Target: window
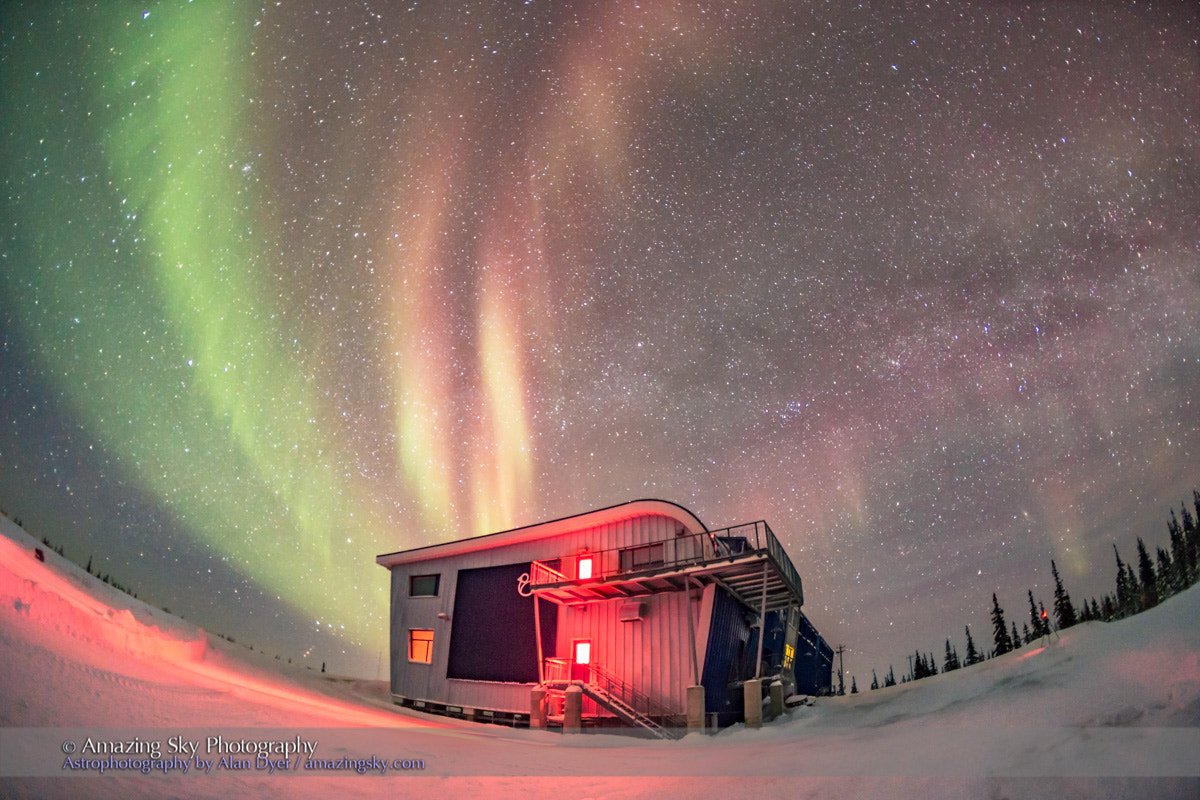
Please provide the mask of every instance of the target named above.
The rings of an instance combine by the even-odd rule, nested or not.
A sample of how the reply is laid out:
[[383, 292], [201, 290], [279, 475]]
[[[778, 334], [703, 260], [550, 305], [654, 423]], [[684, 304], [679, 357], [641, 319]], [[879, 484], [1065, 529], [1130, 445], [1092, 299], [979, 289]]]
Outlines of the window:
[[439, 591], [440, 575], [434, 574], [432, 575], [414, 575], [410, 577], [410, 597], [429, 596], [437, 596]]
[[663, 542], [650, 544], [624, 549], [619, 553], [622, 572], [636, 571], [665, 564], [665, 546]]
[[409, 629], [409, 646], [408, 661], [428, 664], [432, 662], [432, 654], [434, 630]]
[[591, 579], [593, 575], [593, 556], [580, 556], [578, 563], [577, 577], [582, 580]]
[[590, 663], [590, 640], [579, 640], [574, 643], [574, 660], [576, 664], [585, 665]]

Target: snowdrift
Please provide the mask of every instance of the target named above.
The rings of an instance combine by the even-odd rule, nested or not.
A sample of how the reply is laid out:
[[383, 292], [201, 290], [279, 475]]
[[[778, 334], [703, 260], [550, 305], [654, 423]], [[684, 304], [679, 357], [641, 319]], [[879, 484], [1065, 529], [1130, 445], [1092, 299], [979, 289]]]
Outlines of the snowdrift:
[[[755, 731], [735, 727], [714, 736], [691, 735], [679, 742], [652, 742], [609, 734], [566, 737], [553, 732], [513, 730], [403, 712], [391, 705], [383, 683], [317, 674], [231, 644], [106, 585], [48, 549], [36, 560], [37, 542], [7, 519], [0, 518], [0, 797], [322, 796], [347, 790], [367, 797], [409, 792], [516, 797], [539, 791], [585, 797], [638, 797], [678, 792], [701, 797], [788, 795], [806, 797], [1198, 797], [1200, 789], [1200, 586], [1128, 621], [1080, 625], [1049, 641], [973, 667], [885, 690], [819, 700]], [[312, 744], [320, 768], [306, 768], [303, 758], [278, 771], [237, 753], [225, 766], [192, 761], [189, 769], [89, 769], [70, 766], [66, 748], [93, 741], [183, 742], [204, 746], [210, 736], [229, 741], [296, 741]]]
[[[197, 660], [203, 657], [208, 643], [203, 631], [134, 599], [85, 572], [50, 549], [37, 544], [22, 531], [18, 532], [27, 539], [23, 547], [8, 535], [0, 537], [0, 561], [8, 567], [0, 571], [0, 601], [32, 623], [91, 645], [120, 652], [132, 657], [177, 660]], [[40, 550], [49, 563], [49, 568], [37, 570], [29, 563], [30, 556]], [[5, 527], [13, 524], [4, 518]]]

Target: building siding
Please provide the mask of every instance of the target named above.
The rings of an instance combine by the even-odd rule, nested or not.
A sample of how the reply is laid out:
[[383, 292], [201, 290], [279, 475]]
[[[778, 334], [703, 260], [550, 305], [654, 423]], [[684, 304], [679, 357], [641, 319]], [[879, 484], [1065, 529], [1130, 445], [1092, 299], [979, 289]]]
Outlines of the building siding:
[[[620, 570], [621, 550], [662, 542], [667, 563], [689, 555], [685, 549], [703, 545], [706, 537], [678, 535], [698, 533], [689, 511], [675, 519], [663, 505], [640, 508], [637, 516], [571, 529], [571, 518], [548, 523], [549, 533], [539, 526], [497, 534], [507, 538], [490, 541], [462, 540], [443, 547], [379, 557], [391, 573], [391, 689], [395, 698], [463, 709], [528, 715], [532, 683], [447, 677], [449, 662], [461, 573], [484, 568], [514, 567], [480, 591], [493, 597], [513, 576], [526, 572], [517, 566], [559, 560], [559, 571], [573, 580], [581, 552], [594, 555], [597, 576]], [[758, 634], [748, 615], [758, 615], [715, 582], [686, 591], [664, 591], [636, 598], [617, 598], [564, 606], [541, 600], [541, 618], [555, 629], [552, 644], [545, 642], [544, 657], [572, 658], [574, 641], [587, 638], [592, 644], [591, 662], [631, 686], [669, 714], [685, 714], [687, 687], [695, 683], [693, 651], [699, 668], [707, 710], [723, 726], [743, 719], [742, 696], [738, 682], [753, 677]], [[774, 674], [783, 655], [785, 640], [797, 635], [796, 679], [810, 685], [829, 684], [829, 647], [796, 607], [800, 631], [789, 627], [787, 611], [769, 613], [767, 648], [773, 664], [763, 666], [764, 675]], [[408, 661], [409, 629], [434, 630], [431, 664]], [[440, 575], [437, 597], [409, 597], [412, 575]], [[643, 612], [635, 619], [622, 619], [622, 607], [640, 602]], [[586, 700], [585, 714], [608, 713]], [[511, 592], [532, 591], [513, 579]], [[463, 657], [460, 642], [456, 662]], [[487, 613], [483, 602], [478, 613]]]
[[751, 639], [751, 630], [745, 619], [746, 608], [731, 596], [725, 589], [716, 586], [709, 621], [710, 628], [702, 682], [705, 689], [705, 706], [708, 713], [717, 714], [719, 724], [724, 726], [744, 719], [742, 699], [740, 692], [729, 688], [731, 683], [742, 679], [741, 663]]
[[[513, 684], [446, 678], [458, 571], [559, 558], [572, 561], [581, 552], [598, 552], [674, 540], [681, 527], [677, 521], [654, 514], [541, 539], [446, 557], [436, 557], [391, 568], [392, 600], [392, 659], [391, 690], [396, 696], [468, 707], [524, 713], [528, 711], [530, 683]], [[621, 622], [619, 599], [579, 607], [558, 607], [557, 654], [568, 657], [575, 639], [593, 640], [593, 660], [622, 680], [631, 681], [654, 700], [681, 714], [685, 709], [685, 687], [691, 683], [691, 650], [685, 647], [688, 625], [683, 591], [640, 598], [647, 608], [642, 621]], [[417, 664], [408, 661], [408, 630], [415, 628], [434, 630], [433, 663]], [[408, 597], [411, 575], [440, 574], [438, 597]], [[700, 606], [698, 592], [694, 592], [693, 613], [699, 618]]]
[[832, 688], [832, 671], [833, 653], [832, 649], [816, 630], [808, 618], [801, 613], [799, 625], [799, 634], [796, 657], [795, 672], [798, 692], [811, 695], [828, 694]]

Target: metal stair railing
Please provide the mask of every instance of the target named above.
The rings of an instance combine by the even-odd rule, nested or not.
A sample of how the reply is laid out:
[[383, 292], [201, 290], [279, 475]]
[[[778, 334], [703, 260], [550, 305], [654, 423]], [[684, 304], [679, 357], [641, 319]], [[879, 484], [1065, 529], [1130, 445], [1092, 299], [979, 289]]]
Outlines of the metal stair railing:
[[678, 738], [686, 727], [686, 716], [673, 713], [667, 708], [595, 664], [589, 664], [589, 679], [585, 681], [571, 678], [573, 662], [569, 659], [555, 658], [545, 658], [546, 665], [544, 682], [558, 694], [569, 685], [578, 685], [588, 697], [614, 713], [626, 723], [642, 727], [659, 738]]
[[686, 717], [676, 714], [595, 664], [590, 666], [590, 680], [582, 687], [587, 694], [616, 713], [627, 721], [641, 726], [660, 738], [676, 738], [676, 732], [686, 721]]
[[639, 713], [616, 698], [604, 692], [592, 684], [581, 684], [583, 693], [597, 703], [607, 708], [627, 723], [639, 726], [647, 730], [660, 739], [673, 738], [672, 733], [652, 719]]

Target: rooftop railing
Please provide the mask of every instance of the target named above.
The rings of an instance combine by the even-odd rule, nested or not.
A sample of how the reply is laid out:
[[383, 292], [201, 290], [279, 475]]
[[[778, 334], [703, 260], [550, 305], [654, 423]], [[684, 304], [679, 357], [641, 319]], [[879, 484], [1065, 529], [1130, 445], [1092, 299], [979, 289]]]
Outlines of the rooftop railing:
[[603, 550], [584, 552], [547, 562], [534, 561], [531, 570], [531, 587], [577, 583], [605, 582], [643, 573], [652, 574], [763, 556], [772, 562], [787, 583], [798, 591], [801, 585], [798, 573], [786, 552], [764, 520], [714, 531], [673, 537], [664, 540]]

